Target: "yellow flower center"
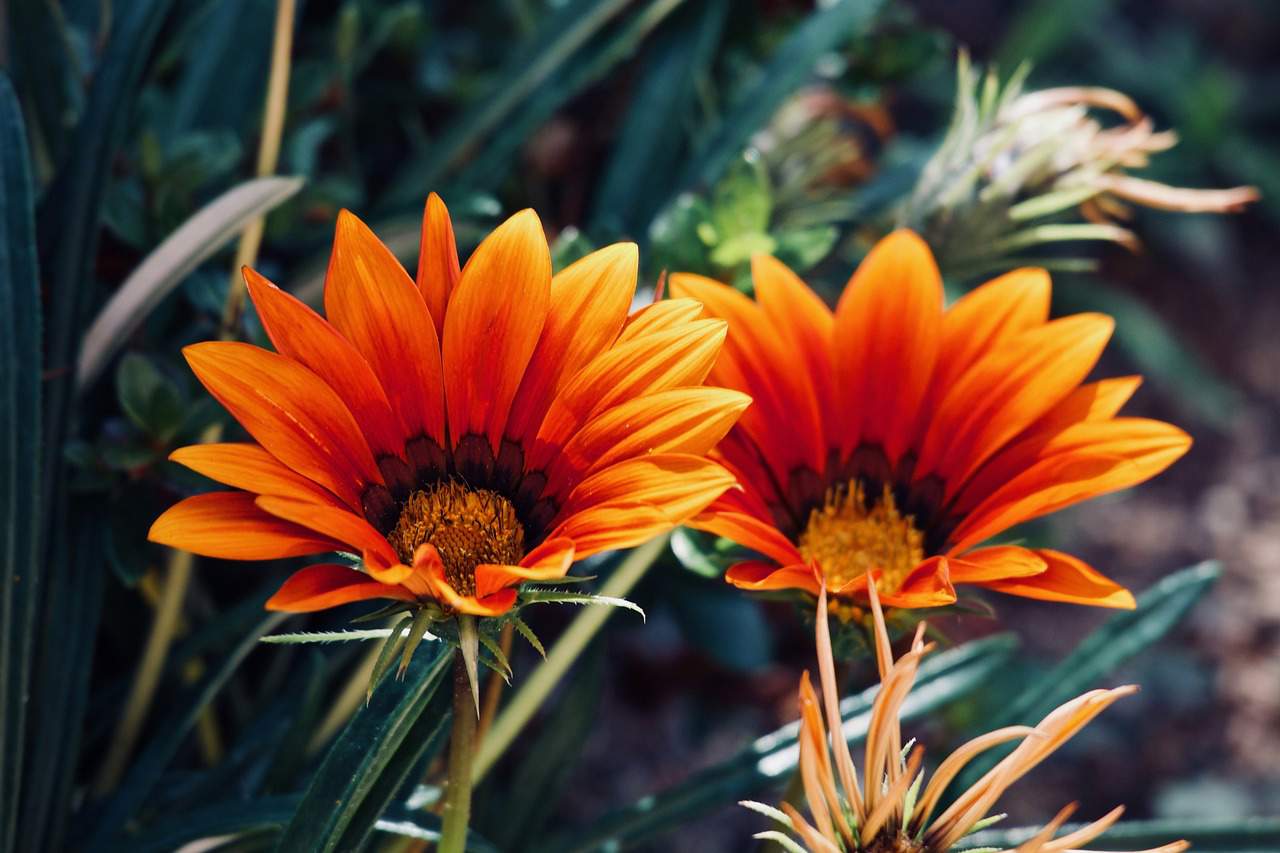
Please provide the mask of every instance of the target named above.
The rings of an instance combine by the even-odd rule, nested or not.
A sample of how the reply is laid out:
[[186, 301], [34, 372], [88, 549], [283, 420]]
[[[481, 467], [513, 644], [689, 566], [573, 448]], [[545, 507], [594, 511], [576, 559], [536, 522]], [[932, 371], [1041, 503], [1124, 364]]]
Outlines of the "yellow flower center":
[[823, 506], [812, 511], [807, 525], [797, 543], [804, 559], [818, 562], [830, 588], [836, 589], [876, 569], [882, 570], [876, 589], [895, 593], [907, 576], [924, 557], [924, 534], [914, 526], [914, 516], [903, 516], [897, 509], [892, 490], [886, 485], [879, 499], [869, 507], [862, 484], [855, 480], [848, 485], [829, 491]]
[[415, 550], [421, 544], [430, 543], [437, 549], [445, 570], [445, 576], [458, 593], [469, 596], [475, 594], [475, 567], [480, 564], [516, 564], [524, 555], [524, 530], [511, 503], [497, 492], [481, 489], [471, 489], [452, 481], [444, 481], [413, 492], [403, 505], [396, 524], [387, 537], [402, 562], [411, 565]]

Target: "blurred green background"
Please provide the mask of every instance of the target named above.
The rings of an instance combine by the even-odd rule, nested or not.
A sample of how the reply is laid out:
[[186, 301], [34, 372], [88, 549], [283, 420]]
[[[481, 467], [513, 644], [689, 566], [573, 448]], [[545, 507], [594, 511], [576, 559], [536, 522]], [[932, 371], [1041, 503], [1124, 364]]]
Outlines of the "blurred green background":
[[[945, 131], [954, 97], [957, 49], [1006, 74], [1030, 61], [1028, 87], [1107, 86], [1126, 93], [1181, 142], [1141, 174], [1182, 187], [1259, 186], [1263, 201], [1233, 217], [1138, 210], [1131, 227], [1143, 244], [1138, 253], [1107, 243], [1069, 246], [1092, 270], [1055, 273], [1055, 313], [1102, 309], [1120, 324], [1101, 371], [1149, 377], [1129, 411], [1179, 422], [1197, 438], [1190, 456], [1153, 484], [1070, 511], [1027, 535], [1069, 548], [1138, 592], [1191, 562], [1222, 560], [1222, 577], [1162, 643], [1108, 678], [1145, 687], [1019, 786], [1005, 804], [1018, 824], [1048, 818], [1069, 798], [1090, 817], [1127, 802], [1131, 817], [1230, 817], [1280, 812], [1280, 355], [1280, 293], [1272, 284], [1280, 250], [1280, 14], [1269, 0], [790, 2], [786, 0], [579, 0], [460, 3], [300, 2], [278, 174], [304, 179], [271, 197], [258, 270], [314, 302], [338, 209], [351, 208], [411, 264], [424, 197], [434, 189], [449, 203], [464, 252], [507, 213], [531, 205], [543, 217], [559, 264], [619, 238], [641, 243], [643, 288], [669, 267], [739, 281], [752, 251], [775, 251], [830, 298], [880, 233]], [[86, 326], [157, 245], [217, 196], [254, 176], [275, 13], [272, 0], [7, 0], [0, 56], [20, 102], [37, 216], [44, 345], [42, 588], [31, 606], [35, 719], [24, 730], [39, 778], [22, 786], [22, 828], [33, 849], [67, 847], [121, 813], [141, 827], [219, 795], [259, 804], [294, 791], [315, 763], [276, 761], [341, 691], [360, 651], [347, 647], [262, 647], [214, 687], [200, 724], [166, 717], [261, 619], [260, 604], [289, 567], [200, 562], [182, 608], [179, 634], [131, 766], [160, 761], [128, 808], [87, 794], [116, 728], [153, 615], [165, 558], [144, 536], [159, 510], [204, 484], [164, 459], [223, 415], [182, 365], [180, 346], [218, 335], [233, 257], [228, 242], [175, 277], [175, 289], [111, 339], [96, 376], [79, 392], [72, 379]], [[512, 849], [596, 819], [733, 755], [748, 741], [794, 718], [797, 674], [812, 663], [809, 631], [788, 605], [755, 602], [722, 584], [711, 565], [671, 558], [635, 592], [648, 623], [620, 614], [543, 721], [538, 745], [517, 747], [477, 798], [478, 830]], [[919, 731], [934, 756], [993, 717], [1028, 680], [1064, 656], [1109, 614], [993, 597], [997, 619], [949, 616], [940, 627], [957, 642], [1013, 627], [1024, 650], [969, 698]], [[761, 821], [726, 801], [641, 850], [736, 850]], [[557, 759], [541, 777], [522, 759], [537, 749]], [[572, 616], [552, 611], [536, 627], [548, 639]], [[344, 613], [289, 624], [339, 627]], [[537, 662], [526, 648], [513, 661], [518, 677]], [[174, 725], [172, 749], [147, 752]], [[957, 292], [976, 280], [954, 274], [947, 285]], [[847, 682], [860, 689], [871, 677], [863, 666]], [[243, 333], [263, 340], [252, 315]]]

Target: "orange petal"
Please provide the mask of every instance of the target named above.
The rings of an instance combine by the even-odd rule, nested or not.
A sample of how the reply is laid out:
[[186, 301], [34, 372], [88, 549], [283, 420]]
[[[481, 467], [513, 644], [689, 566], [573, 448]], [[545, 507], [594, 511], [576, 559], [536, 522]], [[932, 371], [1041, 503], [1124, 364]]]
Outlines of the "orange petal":
[[379, 583], [363, 573], [345, 566], [324, 564], [309, 566], [291, 575], [282, 586], [265, 604], [268, 610], [296, 613], [314, 612], [356, 601], [384, 598], [413, 601], [415, 597], [402, 587]]
[[330, 387], [305, 367], [283, 356], [238, 342], [208, 342], [188, 346], [182, 350], [191, 368], [208, 390], [268, 452], [297, 472], [329, 489], [349, 506], [360, 509], [362, 491], [369, 484], [381, 484], [383, 480], [364, 437], [351, 413]]
[[416, 282], [433, 321], [438, 339], [443, 338], [446, 309], [452, 291], [457, 285], [461, 274], [454, 231], [447, 208], [442, 199], [433, 191], [428, 197], [425, 207], [421, 231], [419, 261], [417, 271]]
[[758, 301], [787, 345], [799, 353], [805, 366], [804, 374], [812, 385], [825, 424], [833, 424], [833, 405], [831, 340], [835, 319], [830, 308], [787, 266], [770, 255], [758, 255], [752, 258], [752, 279]]
[[597, 505], [568, 516], [554, 530], [550, 537], [571, 539], [574, 543], [576, 558], [582, 559], [600, 552], [634, 547], [670, 530], [675, 526], [667, 515], [656, 507], [642, 503], [621, 501], [614, 503]]
[[277, 351], [305, 366], [328, 384], [359, 419], [359, 424], [375, 456], [404, 454], [404, 426], [391, 407], [379, 381], [361, 354], [334, 328], [301, 301], [282, 290], [246, 266], [242, 273], [263, 326]]
[[337, 506], [339, 502], [330, 492], [286, 466], [260, 446], [252, 443], [218, 443], [187, 446], [174, 451], [169, 458], [173, 461], [212, 479], [230, 486], [259, 494], [275, 495]]
[[708, 313], [729, 322], [729, 333], [708, 382], [748, 393], [755, 402], [738, 423], [760, 448], [775, 475], [782, 480], [797, 466], [820, 471], [826, 457], [820, 408], [804, 360], [779, 336], [775, 323], [760, 306], [739, 291], [720, 282], [693, 274], [672, 274], [669, 282], [674, 296], [687, 296], [703, 302]]
[[956, 601], [956, 595], [950, 576], [948, 558], [940, 556], [935, 556], [922, 562], [912, 571], [895, 592], [878, 592], [883, 605], [906, 609], [917, 609], [950, 605]]
[[256, 503], [258, 507], [272, 515], [315, 531], [350, 546], [363, 554], [368, 554], [378, 566], [395, 566], [398, 562], [397, 555], [385, 538], [362, 517], [340, 508], [287, 498], [263, 495], [257, 498]]
[[1063, 434], [1080, 423], [1110, 420], [1138, 386], [1140, 379], [1134, 376], [1120, 379], [1105, 380], [1081, 386], [981, 466], [958, 491], [955, 506], [955, 512], [966, 513], [995, 491], [1039, 460], [1071, 447], [1079, 448], [1081, 443], [1072, 441], [1069, 433], [1064, 447]]
[[751, 401], [745, 394], [720, 388], [697, 386], [667, 390], [631, 400], [600, 413], [573, 436], [552, 462], [543, 495], [562, 495], [586, 475], [628, 458], [656, 453], [681, 453], [704, 456], [721, 440]]
[[726, 581], [738, 588], [755, 591], [790, 589], [798, 589], [814, 595], [819, 594], [819, 586], [812, 569], [806, 564], [794, 564], [782, 567], [759, 561], [744, 561], [731, 566], [725, 574]]
[[771, 524], [749, 514], [720, 508], [723, 500], [719, 500], [686, 524], [691, 527], [719, 535], [760, 553], [784, 565], [803, 562], [801, 556], [792, 543]]
[[646, 306], [633, 313], [627, 320], [616, 342], [620, 344], [651, 334], [687, 324], [704, 316], [702, 303], [692, 299], [666, 299]]
[[1183, 455], [1191, 445], [1191, 438], [1172, 425], [1143, 419], [1116, 419], [1095, 423], [1083, 423], [1061, 433], [1047, 445], [1042, 458], [1021, 472], [1009, 472], [1008, 480], [970, 512], [951, 534], [957, 553], [1016, 524], [1041, 516], [1086, 499], [1135, 485], [1158, 474]]
[[722, 320], [702, 320], [641, 337], [613, 347], [595, 359], [572, 379], [554, 401], [539, 430], [527, 467], [531, 470], [544, 469], [576, 431], [594, 415], [630, 399], [679, 387], [701, 384], [709, 371], [724, 340], [727, 327]]
[[915, 233], [900, 229], [880, 241], [858, 267], [845, 289], [836, 309], [834, 336], [834, 382], [839, 391], [840, 435], [837, 445], [847, 454], [860, 444], [879, 444], [892, 464], [896, 464], [915, 431], [915, 425], [930, 382], [938, 350], [942, 324], [943, 292], [940, 274], [928, 247]]
[[361, 354], [376, 374], [390, 404], [407, 428], [406, 441], [425, 435], [442, 447], [444, 440], [444, 406], [440, 348], [434, 323], [422, 296], [394, 254], [354, 215], [344, 209], [339, 215], [325, 285], [324, 303], [328, 319]]
[[550, 254], [540, 221], [530, 209], [512, 216], [481, 243], [463, 269], [460, 281], [451, 294], [445, 324], [443, 359], [449, 424], [454, 444], [469, 434], [486, 435], [496, 455], [512, 402], [541, 334], [548, 313], [551, 275]]
[[726, 490], [737, 484], [732, 475], [721, 466], [705, 458], [682, 454], [657, 454], [650, 456], [623, 461], [591, 475], [575, 488], [562, 510], [562, 518], [598, 505], [632, 502], [653, 506], [665, 515], [673, 526], [681, 524], [703, 510]]
[[[443, 567], [438, 565], [433, 568], [432, 580], [433, 591], [438, 599], [460, 613], [484, 617], [498, 616], [510, 610], [515, 603], [518, 591], [510, 587], [500, 588], [488, 595], [462, 595], [451, 585], [445, 576]], [[477, 591], [480, 578], [477, 574]]]
[[1049, 314], [1051, 283], [1048, 273], [1044, 269], [1024, 268], [1011, 271], [976, 288], [961, 298], [947, 310], [943, 321], [941, 347], [933, 380], [935, 389], [944, 392], [980, 358], [1020, 332], [1040, 326], [1047, 322]]
[[498, 564], [478, 564], [475, 571], [476, 595], [482, 598], [508, 586], [513, 586], [527, 580], [539, 581], [556, 580], [563, 578], [571, 567], [575, 556], [574, 541], [563, 537], [546, 541], [527, 554], [519, 566]]
[[1098, 314], [1081, 314], [1055, 321], [1017, 336], [1007, 345], [981, 359], [950, 389], [937, 411], [923, 444], [917, 468], [920, 476], [935, 472], [947, 483], [947, 500], [953, 495], [966, 478], [999, 449], [1070, 394], [1093, 369], [1115, 326], [1111, 318]]
[[947, 559], [951, 581], [956, 584], [977, 583], [1015, 578], [1025, 578], [1043, 573], [1046, 568], [1045, 561], [1033, 551], [1019, 546], [993, 546], [969, 552], [960, 557], [952, 556]]
[[339, 542], [268, 514], [254, 504], [255, 495], [245, 492], [213, 492], [187, 498], [165, 511], [153, 524], [147, 537], [150, 541], [209, 557], [242, 560], [265, 560], [322, 553], [343, 549]]
[[982, 585], [1003, 593], [1036, 599], [1132, 610], [1136, 605], [1133, 596], [1128, 590], [1112, 581], [1078, 558], [1057, 551], [1041, 549], [1034, 552], [1046, 563], [1046, 571], [1033, 577], [987, 582]]
[[513, 403], [505, 434], [520, 444], [531, 440], [535, 435], [558, 390], [584, 366], [613, 342], [621, 329], [635, 293], [639, 251], [634, 243], [618, 243], [589, 254], [554, 276], [550, 288], [551, 309]]

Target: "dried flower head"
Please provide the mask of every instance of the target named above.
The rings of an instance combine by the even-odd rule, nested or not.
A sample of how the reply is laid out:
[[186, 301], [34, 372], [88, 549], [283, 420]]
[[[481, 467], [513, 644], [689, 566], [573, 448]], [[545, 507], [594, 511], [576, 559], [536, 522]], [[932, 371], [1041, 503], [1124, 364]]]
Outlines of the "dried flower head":
[[[919, 625], [909, 652], [895, 661], [874, 584], [868, 582], [881, 687], [873, 706], [866, 739], [863, 777], [860, 784], [848, 745], [839, 734], [842, 730], [824, 588], [818, 598], [816, 640], [823, 696], [820, 702], [806, 671], [800, 682], [800, 772], [810, 817], [809, 821], [787, 802], [778, 809], [752, 802], [742, 803], [779, 821], [791, 834], [769, 830], [755, 837], [775, 840], [794, 853], [944, 853], [968, 834], [999, 819], [987, 815], [1007, 789], [1067, 741], [1114, 701], [1137, 690], [1133, 686], [1091, 691], [1056, 708], [1035, 727], [1009, 726], [970, 740], [939, 764], [925, 785], [921, 746], [905, 755], [898, 712], [912, 688], [921, 658], [933, 648], [923, 642], [924, 624]], [[1100, 836], [1121, 817], [1120, 806], [1098, 820], [1055, 839], [1056, 833], [1074, 808], [1068, 806], [1032, 838], [1007, 853], [1069, 853]], [[969, 762], [985, 751], [1011, 741], [1021, 741], [1015, 749], [950, 804], [942, 808], [943, 793]], [[1176, 842], [1141, 853], [1180, 853], [1188, 848], [1187, 842]]]
[[[980, 78], [963, 53], [959, 56], [956, 103], [952, 123], [939, 149], [925, 167], [913, 193], [898, 212], [898, 224], [920, 231], [934, 248], [945, 271], [971, 275], [1020, 264], [1019, 252], [1041, 245], [1066, 241], [1103, 240], [1138, 249], [1138, 240], [1132, 231], [1120, 224], [1131, 215], [1130, 203], [1169, 211], [1222, 213], [1237, 212], [1259, 197], [1253, 186], [1216, 190], [1177, 188], [1130, 175], [1129, 170], [1146, 168], [1152, 155], [1175, 147], [1178, 138], [1173, 131], [1157, 131], [1152, 121], [1126, 94], [1100, 87], [1066, 87], [1027, 92], [1023, 88], [1028, 68], [1024, 65], [1002, 87], [993, 69]], [[1082, 259], [1064, 259], [1063, 266], [1079, 266]], [[1106, 124], [1099, 116], [1108, 114], [1120, 121]]]

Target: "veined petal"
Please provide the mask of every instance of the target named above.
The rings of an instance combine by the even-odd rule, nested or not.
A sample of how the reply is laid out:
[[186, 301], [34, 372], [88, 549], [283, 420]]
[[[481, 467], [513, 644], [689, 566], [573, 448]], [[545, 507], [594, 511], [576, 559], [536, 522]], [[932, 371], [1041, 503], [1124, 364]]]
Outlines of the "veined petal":
[[361, 494], [367, 485], [384, 483], [367, 443], [349, 410], [328, 385], [305, 367], [283, 356], [238, 342], [206, 342], [185, 347], [183, 351], [191, 368], [208, 390], [268, 452], [297, 472], [329, 489], [352, 508], [361, 508]]
[[702, 301], [708, 313], [729, 322], [728, 337], [709, 376], [709, 382], [743, 391], [753, 397], [754, 405], [743, 415], [739, 426], [755, 440], [777, 477], [783, 478], [797, 466], [819, 471], [826, 459], [820, 409], [804, 360], [779, 335], [772, 320], [761, 307], [739, 291], [720, 282], [693, 274], [674, 274], [669, 278], [672, 295], [689, 297]]
[[807, 565], [802, 563], [780, 566], [760, 561], [745, 561], [732, 565], [725, 574], [726, 581], [741, 589], [754, 591], [796, 589], [815, 595], [819, 595], [819, 586], [812, 569]]
[[833, 425], [834, 406], [831, 347], [834, 319], [833, 311], [789, 268], [771, 255], [757, 255], [752, 258], [752, 278], [758, 302], [787, 345], [799, 353], [821, 413], [821, 424]]
[[566, 537], [545, 541], [532, 551], [521, 561], [521, 565], [481, 564], [476, 567], [476, 595], [482, 598], [509, 586], [514, 586], [525, 581], [537, 581], [558, 580], [566, 575], [574, 560], [575, 554], [574, 542]]
[[704, 316], [703, 304], [693, 299], [665, 299], [640, 308], [628, 318], [615, 344], [621, 344], [651, 334], [677, 327], [684, 326]]
[[574, 489], [561, 512], [562, 519], [597, 505], [631, 502], [653, 506], [667, 516], [673, 526], [684, 522], [705, 508], [726, 490], [737, 485], [732, 475], [720, 465], [708, 459], [684, 454], [655, 454], [618, 463], [591, 475]]
[[1033, 553], [1047, 565], [1045, 571], [1030, 577], [988, 581], [981, 585], [999, 592], [1036, 599], [1132, 610], [1136, 605], [1133, 596], [1128, 590], [1106, 577], [1078, 558], [1058, 551], [1039, 549]]
[[277, 352], [305, 366], [328, 384], [358, 418], [360, 427], [374, 455], [403, 455], [405, 427], [391, 407], [381, 384], [359, 351], [343, 336], [310, 308], [246, 266], [243, 273], [248, 290], [264, 328]]
[[1111, 335], [1115, 323], [1103, 314], [1083, 314], [1054, 321], [1020, 335], [1013, 341], [978, 361], [949, 391], [933, 419], [921, 451], [917, 470], [920, 476], [935, 472], [946, 482], [949, 499], [969, 475], [998, 450], [1070, 394], [1092, 370]]
[[771, 524], [752, 515], [730, 509], [722, 497], [697, 516], [687, 522], [688, 526], [722, 536], [760, 553], [782, 565], [800, 564], [804, 561], [795, 546]]
[[153, 524], [147, 537], [150, 541], [209, 557], [240, 560], [265, 560], [308, 555], [340, 550], [343, 546], [333, 539], [271, 515], [257, 507], [254, 502], [256, 496], [247, 492], [213, 492], [189, 497], [165, 511]]
[[294, 573], [266, 603], [267, 610], [295, 613], [314, 612], [357, 601], [385, 598], [412, 601], [416, 598], [407, 590], [400, 586], [379, 583], [360, 571], [345, 566], [325, 564], [309, 566]]
[[589, 254], [553, 276], [550, 287], [550, 311], [513, 403], [505, 434], [518, 443], [525, 443], [534, 437], [558, 390], [582, 368], [615, 340], [625, 320], [635, 292], [638, 267], [638, 249], [634, 243], [618, 243]]
[[676, 525], [663, 511], [652, 505], [636, 502], [621, 501], [614, 503], [595, 505], [565, 517], [552, 532], [550, 538], [565, 538], [574, 541], [576, 559], [582, 559], [603, 551], [618, 550], [637, 546], [656, 536], [671, 530]]
[[1042, 450], [1042, 458], [1020, 472], [1010, 472], [1009, 479], [969, 513], [952, 534], [955, 554], [1014, 525], [1092, 497], [1136, 485], [1158, 474], [1183, 455], [1190, 448], [1191, 438], [1173, 425], [1142, 419], [1114, 419], [1095, 423], [1083, 423], [1061, 433]]
[[259, 508], [277, 517], [307, 528], [344, 543], [369, 556], [380, 566], [394, 566], [398, 561], [397, 555], [385, 538], [362, 517], [341, 508], [287, 498], [264, 495], [257, 498], [255, 502]]
[[481, 243], [464, 267], [458, 284], [451, 294], [445, 324], [443, 360], [449, 424], [454, 444], [471, 433], [486, 436], [496, 455], [513, 400], [543, 330], [549, 307], [551, 272], [550, 254], [539, 218], [530, 209], [512, 216]]
[[911, 231], [899, 230], [880, 241], [858, 267], [845, 289], [836, 309], [834, 333], [834, 381], [839, 391], [840, 433], [831, 443], [847, 455], [860, 444], [880, 444], [892, 465], [897, 463], [913, 433], [931, 378], [939, 347], [942, 325], [943, 295], [941, 278], [929, 248]]
[[422, 224], [416, 282], [433, 321], [438, 340], [443, 338], [446, 310], [452, 290], [457, 286], [461, 273], [454, 232], [447, 208], [437, 193], [431, 192], [426, 202]]
[[332, 493], [283, 464], [259, 445], [250, 443], [215, 443], [194, 445], [177, 449], [168, 457], [173, 461], [223, 484], [258, 494], [275, 495], [337, 506], [341, 504]]
[[529, 453], [529, 470], [544, 469], [575, 432], [594, 415], [629, 399], [674, 388], [700, 384], [709, 372], [726, 334], [726, 324], [720, 320], [704, 320], [649, 335], [613, 347], [600, 355], [578, 373], [557, 397], [540, 427], [534, 447]]
[[424, 435], [443, 447], [444, 437], [444, 407], [440, 347], [433, 321], [421, 294], [393, 253], [356, 217], [345, 209], [339, 215], [326, 279], [324, 300], [327, 318], [363, 356], [377, 376], [392, 408], [398, 413], [406, 429], [405, 442]]
[[1019, 546], [991, 546], [966, 553], [961, 556], [952, 556], [948, 559], [950, 578], [953, 583], [979, 583], [1017, 578], [1021, 579], [1041, 574], [1046, 570], [1046, 563], [1035, 551]]
[[956, 595], [952, 582], [948, 558], [941, 556], [934, 556], [921, 562], [907, 577], [896, 591], [880, 591], [878, 587], [880, 601], [885, 605], [906, 609], [928, 608], [948, 605], [956, 602]]
[[941, 347], [933, 380], [935, 388], [944, 392], [979, 359], [1021, 332], [1044, 325], [1049, 317], [1051, 282], [1046, 270], [1033, 268], [1015, 269], [981, 285], [961, 298], [947, 310], [943, 321]]
[[572, 437], [552, 462], [544, 494], [561, 495], [584, 476], [628, 458], [657, 453], [679, 453], [705, 455], [721, 440], [751, 401], [746, 395], [726, 389], [697, 386], [667, 390], [624, 402], [597, 415]]
[[[447, 579], [442, 565], [437, 560], [431, 567], [431, 582], [434, 595], [442, 602], [460, 613], [483, 617], [492, 617], [502, 615], [514, 606], [517, 596], [517, 591], [510, 587], [502, 587], [487, 595], [479, 595], [479, 584], [480, 574], [477, 566], [477, 595], [464, 595], [454, 588]], [[492, 578], [486, 578], [486, 584], [491, 582]]]

